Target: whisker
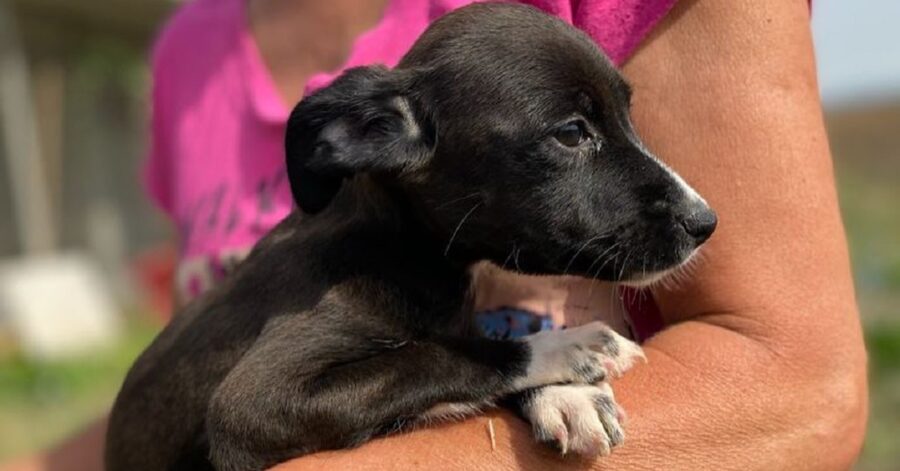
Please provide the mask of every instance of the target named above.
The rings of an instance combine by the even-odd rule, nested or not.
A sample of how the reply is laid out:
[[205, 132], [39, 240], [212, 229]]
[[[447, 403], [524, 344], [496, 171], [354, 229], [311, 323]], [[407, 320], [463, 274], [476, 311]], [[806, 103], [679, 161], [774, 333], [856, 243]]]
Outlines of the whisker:
[[[587, 267], [587, 272], [590, 272], [594, 265], [602, 259], [606, 254], [615, 249], [620, 245], [619, 241], [614, 243], [600, 254], [598, 255], [592, 264]], [[609, 260], [600, 266], [602, 270], [602, 268]]]
[[[610, 261], [615, 261], [619, 254], [618, 249], [614, 254], [614, 255], [606, 259], [593, 273], [591, 277], [591, 284], [588, 291], [588, 298], [592, 295], [594, 286], [597, 280], [600, 273]], [[607, 253], [612, 249], [618, 247], [620, 243], [616, 242], [606, 250], [588, 267], [588, 273], [593, 266], [597, 261], [598, 261]]]
[[597, 240], [601, 239], [609, 235], [609, 233], [605, 233], [591, 238], [580, 247], [570, 259], [565, 268], [562, 275], [567, 275], [571, 266], [580, 253], [586, 248], [593, 242]]
[[668, 291], [677, 291], [683, 289], [685, 284], [694, 277], [699, 266], [702, 265], [703, 255], [702, 251], [698, 251], [683, 263], [673, 269], [663, 277], [648, 286], [651, 290], [662, 289]]
[[512, 258], [515, 251], [516, 244], [514, 241], [513, 244], [512, 248], [510, 252], [504, 261], [502, 265], [502, 269], [506, 269], [508, 263]]
[[521, 248], [516, 248], [515, 250], [514, 261], [516, 268], [518, 272], [521, 272], [521, 268], [519, 265], [519, 256], [521, 252]]
[[444, 208], [444, 207], [448, 206], [457, 202], [463, 201], [480, 195], [480, 192], [474, 192], [474, 193], [448, 201], [445, 202], [435, 207], [435, 210]]
[[617, 277], [617, 281], [621, 281], [623, 275], [627, 264], [628, 258], [633, 254], [633, 250], [628, 252], [623, 260], [622, 266]]
[[463, 216], [458, 224], [455, 229], [446, 247], [444, 252], [444, 256], [447, 256], [454, 240], [457, 234], [465, 221], [483, 202], [478, 202]]

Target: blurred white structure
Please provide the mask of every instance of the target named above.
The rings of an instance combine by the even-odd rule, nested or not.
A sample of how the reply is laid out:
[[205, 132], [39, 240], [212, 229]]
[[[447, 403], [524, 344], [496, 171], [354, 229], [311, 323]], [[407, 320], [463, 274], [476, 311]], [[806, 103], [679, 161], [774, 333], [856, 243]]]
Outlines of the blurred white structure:
[[138, 183], [138, 165], [145, 151], [147, 79], [146, 59], [154, 33], [175, 2], [170, 0], [0, 0], [0, 336], [14, 339], [20, 350], [30, 358], [51, 359], [85, 351], [112, 341], [121, 330], [120, 307], [133, 301], [129, 264], [136, 253], [166, 237], [166, 228], [147, 202]]
[[32, 256], [0, 263], [0, 323], [9, 329], [22, 351], [27, 357], [42, 360], [50, 360], [84, 352], [110, 343], [116, 338], [121, 329], [117, 308], [112, 301], [107, 284], [99, 267], [88, 258], [78, 254]]

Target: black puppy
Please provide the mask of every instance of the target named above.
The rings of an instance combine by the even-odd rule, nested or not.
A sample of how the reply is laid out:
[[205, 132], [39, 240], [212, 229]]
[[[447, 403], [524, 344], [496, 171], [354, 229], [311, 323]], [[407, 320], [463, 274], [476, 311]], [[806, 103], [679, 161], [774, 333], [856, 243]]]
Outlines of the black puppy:
[[262, 240], [228, 281], [177, 315], [130, 370], [110, 417], [106, 461], [110, 470], [191, 469], [254, 470], [318, 450], [348, 447], [430, 417], [463, 414], [506, 398], [532, 423], [538, 438], [577, 453], [604, 453], [623, 439], [609, 385], [592, 383], [625, 371], [641, 354], [639, 348], [599, 323], [507, 341], [482, 338], [473, 323], [470, 266], [483, 259], [502, 264], [509, 258], [520, 272], [577, 275], [630, 283], [649, 282], [687, 260], [715, 229], [715, 216], [701, 198], [642, 146], [629, 121], [629, 87], [589, 38], [575, 29], [530, 7], [483, 3], [458, 10], [433, 24], [394, 70], [378, 66], [350, 69], [327, 88], [302, 101], [290, 116], [286, 139], [287, 167], [296, 203], [305, 215], [292, 214]]

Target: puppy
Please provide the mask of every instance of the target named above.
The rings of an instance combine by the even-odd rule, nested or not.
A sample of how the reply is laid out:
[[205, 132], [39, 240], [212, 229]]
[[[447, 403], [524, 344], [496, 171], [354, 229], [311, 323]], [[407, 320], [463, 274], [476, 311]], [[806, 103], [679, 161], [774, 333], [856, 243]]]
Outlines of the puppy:
[[313, 451], [347, 448], [429, 418], [470, 413], [502, 399], [532, 423], [538, 439], [579, 454], [606, 453], [623, 440], [613, 393], [602, 380], [625, 371], [641, 354], [639, 347], [598, 323], [511, 340], [492, 340], [481, 337], [473, 321], [470, 267], [483, 259], [500, 264], [513, 257], [518, 271], [539, 274], [571, 274], [637, 284], [653, 280], [686, 261], [711, 234], [717, 219], [704, 200], [642, 146], [629, 121], [629, 86], [588, 37], [561, 21], [528, 7], [505, 4], [478, 4], [455, 11], [432, 24], [394, 70], [378, 66], [349, 69], [330, 86], [303, 100], [290, 115], [286, 138], [287, 169], [295, 202], [303, 213], [290, 215], [262, 240], [226, 283], [180, 312], [137, 361], [126, 378], [111, 415], [107, 440], [107, 465], [110, 470], [199, 469], [258, 470]]

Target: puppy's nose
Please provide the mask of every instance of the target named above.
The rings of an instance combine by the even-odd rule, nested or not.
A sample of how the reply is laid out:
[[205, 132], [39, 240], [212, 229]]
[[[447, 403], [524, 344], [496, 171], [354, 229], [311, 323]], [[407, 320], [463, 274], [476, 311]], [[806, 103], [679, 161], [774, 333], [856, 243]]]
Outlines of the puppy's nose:
[[714, 211], [707, 207], [695, 209], [687, 217], [682, 220], [681, 223], [687, 234], [694, 238], [697, 245], [706, 241], [713, 233], [717, 225], [717, 217]]

